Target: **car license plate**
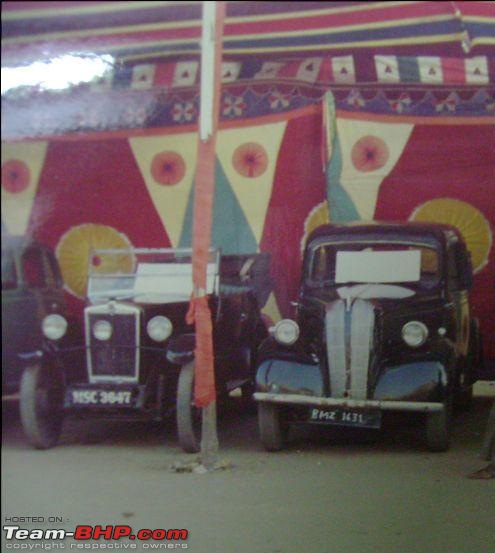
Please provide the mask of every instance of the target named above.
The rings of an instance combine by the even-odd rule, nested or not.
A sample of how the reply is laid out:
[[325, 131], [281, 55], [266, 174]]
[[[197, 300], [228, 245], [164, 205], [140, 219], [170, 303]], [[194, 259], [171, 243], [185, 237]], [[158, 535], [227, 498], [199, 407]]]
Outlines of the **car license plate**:
[[309, 422], [316, 423], [331, 424], [345, 426], [372, 428], [380, 428], [381, 424], [381, 412], [377, 410], [353, 409], [343, 408], [323, 409], [317, 408], [311, 408], [309, 416]]
[[85, 406], [90, 407], [94, 406], [103, 407], [132, 407], [136, 404], [134, 395], [130, 389], [112, 389], [79, 388], [68, 390], [66, 396], [66, 406]]

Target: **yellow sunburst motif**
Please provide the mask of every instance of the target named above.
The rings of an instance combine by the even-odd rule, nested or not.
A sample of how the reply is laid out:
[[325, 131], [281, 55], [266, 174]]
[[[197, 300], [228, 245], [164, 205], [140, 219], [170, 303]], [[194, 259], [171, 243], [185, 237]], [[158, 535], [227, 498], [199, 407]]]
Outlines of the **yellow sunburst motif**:
[[329, 211], [328, 202], [325, 200], [314, 207], [309, 214], [306, 219], [304, 225], [304, 233], [301, 242], [301, 252], [303, 252], [306, 244], [306, 241], [310, 234], [318, 227], [322, 225], [330, 223], [330, 215]]
[[[59, 262], [65, 286], [72, 294], [79, 298], [84, 299], [86, 295], [90, 252], [98, 249], [133, 248], [127, 237], [110, 226], [87, 223], [72, 228], [63, 235], [59, 241], [56, 250], [56, 255]], [[133, 253], [126, 255], [108, 256], [92, 259], [92, 271], [106, 273], [128, 273], [133, 271], [135, 261]]]
[[471, 254], [472, 261], [474, 272], [479, 272], [488, 262], [488, 257], [492, 244], [492, 233], [488, 221], [480, 211], [468, 203], [463, 201], [451, 198], [439, 198], [427, 202], [415, 209], [410, 218], [412, 220], [426, 222], [434, 222], [452, 225], [456, 227], [461, 233]]

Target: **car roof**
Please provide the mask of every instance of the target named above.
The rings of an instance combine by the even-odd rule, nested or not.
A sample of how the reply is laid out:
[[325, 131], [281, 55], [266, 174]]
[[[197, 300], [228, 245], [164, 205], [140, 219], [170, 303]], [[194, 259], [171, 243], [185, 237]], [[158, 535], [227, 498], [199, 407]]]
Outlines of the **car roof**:
[[319, 226], [309, 235], [306, 243], [308, 244], [316, 239], [331, 236], [360, 236], [367, 235], [375, 237], [400, 236], [417, 238], [418, 236], [425, 235], [435, 238], [441, 243], [445, 243], [450, 237], [455, 236], [462, 241], [462, 237], [456, 228], [445, 224], [410, 221], [388, 221], [384, 222], [380, 221], [357, 221], [346, 223], [331, 223]]

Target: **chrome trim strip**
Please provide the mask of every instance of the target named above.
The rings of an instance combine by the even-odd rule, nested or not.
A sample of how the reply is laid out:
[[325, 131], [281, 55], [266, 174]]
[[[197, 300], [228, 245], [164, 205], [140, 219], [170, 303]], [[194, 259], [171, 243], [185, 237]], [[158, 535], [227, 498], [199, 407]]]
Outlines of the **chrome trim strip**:
[[327, 357], [330, 385], [332, 397], [344, 397], [346, 390], [347, 372], [346, 351], [345, 328], [345, 304], [343, 300], [337, 300], [330, 305], [327, 310], [325, 316], [325, 329], [326, 339]]
[[351, 398], [356, 399], [366, 399], [367, 395], [368, 377], [370, 354], [372, 343], [374, 324], [375, 319], [373, 307], [369, 302], [359, 299], [355, 299], [352, 310], [350, 348], [350, 367], [351, 379], [349, 393]]
[[417, 402], [399, 401], [377, 400], [359, 400], [344, 398], [328, 398], [298, 395], [296, 394], [274, 394], [257, 392], [253, 396], [254, 400], [279, 404], [289, 404], [328, 407], [365, 408], [377, 408], [381, 410], [414, 411], [432, 412], [444, 410], [444, 405], [439, 402]]

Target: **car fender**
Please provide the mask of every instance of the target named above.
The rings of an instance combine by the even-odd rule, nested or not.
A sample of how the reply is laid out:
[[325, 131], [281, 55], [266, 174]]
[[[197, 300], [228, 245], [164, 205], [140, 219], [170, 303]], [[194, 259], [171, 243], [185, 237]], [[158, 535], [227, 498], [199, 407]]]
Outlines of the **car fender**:
[[258, 392], [311, 395], [318, 397], [324, 396], [325, 385], [320, 366], [317, 362], [310, 363], [306, 362], [296, 355], [291, 358], [287, 356], [283, 359], [267, 358], [258, 367], [256, 375], [256, 388]]
[[170, 337], [167, 347], [167, 360], [172, 363], [178, 365], [184, 365], [190, 362], [194, 359], [194, 353], [196, 340], [195, 333], [187, 333]]
[[452, 387], [451, 369], [446, 361], [426, 359], [422, 360], [417, 360], [388, 367], [379, 378], [372, 394], [372, 399], [379, 400], [410, 401], [444, 401], [449, 394]]

